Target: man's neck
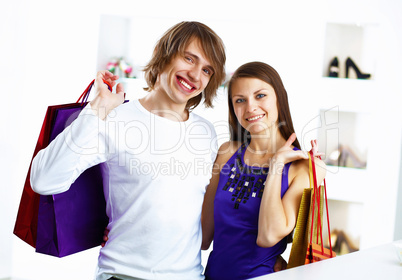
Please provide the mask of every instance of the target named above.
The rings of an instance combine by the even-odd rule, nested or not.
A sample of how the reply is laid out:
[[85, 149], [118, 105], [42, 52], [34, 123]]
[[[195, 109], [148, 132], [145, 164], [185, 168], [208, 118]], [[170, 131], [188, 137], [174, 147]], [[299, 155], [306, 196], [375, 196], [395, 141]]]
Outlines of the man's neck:
[[185, 108], [185, 104], [177, 104], [175, 103], [154, 91], [152, 91], [142, 98], [139, 101], [144, 108], [150, 112], [161, 117], [166, 118], [170, 120], [179, 122], [186, 121], [189, 117], [189, 111]]

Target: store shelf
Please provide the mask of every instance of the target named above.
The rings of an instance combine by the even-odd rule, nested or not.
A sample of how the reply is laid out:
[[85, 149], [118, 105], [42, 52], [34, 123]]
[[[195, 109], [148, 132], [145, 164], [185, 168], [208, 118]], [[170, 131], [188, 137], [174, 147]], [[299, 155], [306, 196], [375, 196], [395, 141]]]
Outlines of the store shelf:
[[349, 202], [360, 203], [364, 204], [365, 200], [365, 187], [368, 183], [367, 181], [368, 175], [367, 170], [363, 169], [349, 168], [335, 166], [331, 166], [327, 165], [326, 181], [327, 187], [327, 191], [328, 199]]
[[317, 102], [321, 108], [326, 108], [327, 110], [336, 106], [341, 111], [368, 113], [372, 112], [375, 105], [375, 95], [379, 86], [376, 80], [363, 80], [339, 78], [331, 78], [325, 77], [320, 80], [319, 85], [321, 90], [320, 95], [316, 96]]
[[[377, 51], [376, 44], [377, 46], [376, 37], [377, 25], [370, 23], [361, 24], [361, 23], [352, 24], [338, 23], [329, 23], [326, 24], [326, 30], [324, 56], [323, 63], [323, 77], [327, 77], [330, 63], [334, 57], [337, 57], [339, 62], [339, 78], [346, 78], [345, 70], [346, 70], [345, 62], [348, 57], [352, 59], [360, 70], [364, 73], [370, 73], [371, 75], [370, 79], [375, 79], [376, 49]], [[353, 69], [349, 73], [349, 78], [357, 78]]]

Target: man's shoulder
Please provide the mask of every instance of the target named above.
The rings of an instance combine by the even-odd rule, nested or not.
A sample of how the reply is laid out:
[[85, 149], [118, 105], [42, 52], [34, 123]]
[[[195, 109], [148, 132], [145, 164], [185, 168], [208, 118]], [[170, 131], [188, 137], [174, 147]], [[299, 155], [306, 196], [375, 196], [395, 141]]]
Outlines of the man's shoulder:
[[114, 109], [108, 116], [109, 119], [117, 118], [122, 119], [127, 119], [127, 117], [133, 117], [133, 114], [138, 114], [140, 111], [136, 106], [135, 104], [136, 100], [126, 100], [126, 101]]
[[189, 122], [193, 125], [197, 125], [198, 124], [203, 126], [207, 126], [214, 130], [215, 132], [215, 127], [213, 123], [209, 120], [202, 116], [198, 114], [191, 112], [191, 122]]

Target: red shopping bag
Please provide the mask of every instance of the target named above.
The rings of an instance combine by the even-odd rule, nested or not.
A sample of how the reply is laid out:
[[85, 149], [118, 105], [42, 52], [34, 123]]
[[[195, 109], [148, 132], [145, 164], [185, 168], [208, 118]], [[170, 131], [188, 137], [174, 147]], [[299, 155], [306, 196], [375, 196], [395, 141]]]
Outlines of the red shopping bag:
[[[30, 165], [23, 190], [14, 229], [14, 234], [27, 243], [36, 248], [37, 252], [60, 257], [68, 255], [94, 247], [101, 244], [104, 230], [107, 225], [108, 219], [106, 215], [100, 166], [95, 166], [82, 173], [66, 192], [61, 194], [44, 196], [33, 192], [30, 183]], [[32, 160], [40, 150], [44, 148], [77, 117], [86, 104], [89, 93], [94, 82], [93, 80], [75, 103], [52, 106], [48, 107]]]
[[[28, 170], [20, 203], [15, 225], [14, 230], [14, 234], [16, 235], [27, 243], [36, 248], [36, 239], [37, 219], [39, 204], [40, 195], [35, 193], [32, 189], [30, 183], [30, 175], [32, 160]], [[34, 151], [32, 159], [35, 157], [39, 150], [43, 148], [48, 144], [48, 140], [50, 133], [50, 110], [48, 109], [42, 126], [35, 150]]]

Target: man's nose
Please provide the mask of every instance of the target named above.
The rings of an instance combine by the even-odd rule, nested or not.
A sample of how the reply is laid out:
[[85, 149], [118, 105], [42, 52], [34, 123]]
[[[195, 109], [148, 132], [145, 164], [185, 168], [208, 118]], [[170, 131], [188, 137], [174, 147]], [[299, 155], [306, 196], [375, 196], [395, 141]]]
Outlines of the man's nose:
[[201, 67], [197, 66], [195, 66], [191, 68], [189, 72], [189, 76], [192, 80], [193, 81], [199, 81], [200, 79], [201, 71], [202, 71]]

